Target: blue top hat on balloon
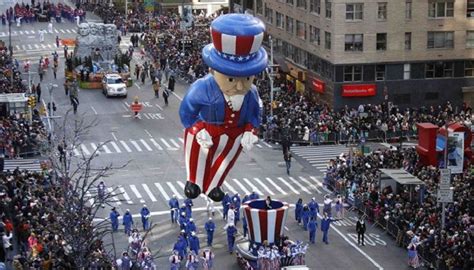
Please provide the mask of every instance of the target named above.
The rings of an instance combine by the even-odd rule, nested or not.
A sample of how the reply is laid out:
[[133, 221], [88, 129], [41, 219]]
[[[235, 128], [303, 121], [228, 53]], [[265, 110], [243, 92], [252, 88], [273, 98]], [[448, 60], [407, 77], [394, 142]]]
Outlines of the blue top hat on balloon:
[[241, 77], [255, 75], [263, 71], [267, 65], [267, 54], [265, 50], [261, 45], [264, 35], [265, 27], [262, 21], [257, 18], [250, 15], [242, 14], [228, 14], [217, 17], [212, 23], [210, 29], [212, 39], [212, 43], [205, 46], [202, 51], [202, 56], [205, 63], [213, 69], [228, 76]]

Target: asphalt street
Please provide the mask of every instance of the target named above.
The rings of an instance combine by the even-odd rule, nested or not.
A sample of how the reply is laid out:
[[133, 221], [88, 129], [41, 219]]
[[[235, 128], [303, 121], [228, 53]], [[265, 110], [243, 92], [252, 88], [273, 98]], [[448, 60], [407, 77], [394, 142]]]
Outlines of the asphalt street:
[[[97, 120], [98, 124], [90, 129], [88, 134], [81, 138], [82, 144], [73, 152], [77, 155], [91, 155], [100, 143], [104, 143], [95, 159], [95, 165], [99, 167], [112, 163], [118, 166], [129, 162], [128, 166], [115, 172], [104, 180], [108, 188], [119, 187], [114, 205], [122, 215], [127, 208], [134, 214], [136, 227], [142, 229], [139, 212], [144, 203], [152, 212], [153, 229], [147, 237], [147, 244], [155, 252], [159, 251], [159, 257], [156, 261], [160, 269], [168, 269], [168, 257], [180, 229], [170, 222], [167, 201], [174, 194], [183, 202], [183, 187], [186, 181], [183, 148], [183, 128], [179, 120], [178, 108], [188, 86], [178, 81], [175, 92], [170, 96], [169, 106], [165, 106], [163, 99], [154, 97], [149, 78], [145, 84], [136, 81], [129, 89], [128, 98], [106, 98], [100, 90], [79, 90], [80, 105], [76, 117], [88, 121]], [[343, 146], [328, 146], [314, 147], [309, 152], [301, 148], [296, 148], [301, 155], [292, 162], [291, 175], [286, 175], [281, 148], [277, 145], [261, 141], [250, 151], [242, 154], [227, 178], [224, 189], [230, 193], [238, 192], [241, 196], [252, 191], [294, 204], [301, 197], [306, 203], [314, 196], [319, 203], [328, 192], [322, 185], [324, 167], [328, 159], [349, 150]], [[312, 269], [406, 269], [406, 253], [404, 249], [396, 247], [393, 240], [376, 227], [368, 226], [366, 237], [366, 246], [361, 247], [357, 245], [355, 226], [356, 214], [348, 212], [344, 219], [333, 223], [329, 235], [329, 246], [321, 241], [322, 234], [318, 231], [316, 244], [310, 246], [306, 258], [307, 265]], [[54, 45], [57, 34], [62, 38], [75, 37], [77, 29], [74, 24], [68, 23], [55, 24], [55, 31], [45, 36], [44, 47], [35, 34], [40, 29], [47, 29], [46, 24], [37, 23], [15, 28], [17, 34], [12, 36], [12, 43], [17, 59], [38, 59], [42, 55], [50, 54], [54, 49], [46, 44]], [[52, 98], [58, 106], [57, 115], [63, 115], [72, 108], [63, 88], [64, 78], [64, 64], [61, 47], [58, 52], [61, 57], [57, 81], [53, 79], [52, 70], [48, 71], [43, 82], [43, 99], [47, 102]], [[220, 203], [216, 203], [215, 221], [218, 228], [215, 238], [214, 250], [216, 254], [215, 269], [239, 269], [234, 255], [228, 254]], [[193, 217], [199, 229], [198, 234], [201, 240], [201, 247], [205, 246], [205, 232], [203, 226], [208, 217], [205, 200], [200, 196], [194, 202]], [[292, 208], [284, 231], [291, 239], [307, 241], [310, 236], [294, 221], [294, 208]], [[144, 105], [140, 119], [133, 118], [128, 106], [136, 95]], [[127, 248], [127, 237], [121, 232], [113, 234], [117, 255]], [[3, 33], [8, 33], [8, 27], [0, 26], [0, 39], [8, 41]], [[49, 95], [46, 86], [50, 82], [59, 86]], [[144, 61], [137, 52], [132, 63]], [[100, 214], [104, 217], [108, 217], [110, 206]], [[127, 47], [129, 36], [124, 39], [122, 47]], [[39, 78], [33, 76], [36, 84]]]

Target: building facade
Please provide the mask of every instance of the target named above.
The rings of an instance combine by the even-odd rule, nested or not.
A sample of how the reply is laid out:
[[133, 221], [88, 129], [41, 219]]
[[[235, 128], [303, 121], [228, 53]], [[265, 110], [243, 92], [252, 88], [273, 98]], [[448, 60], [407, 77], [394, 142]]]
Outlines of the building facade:
[[346, 105], [353, 106], [363, 103], [379, 103], [386, 99], [403, 107], [442, 104], [448, 100], [460, 106], [464, 101], [474, 107], [474, 0], [233, 0], [246, 9], [251, 9], [253, 14], [263, 20], [267, 27], [267, 34], [272, 36], [274, 51], [282, 56], [274, 58], [298, 83], [302, 87], [315, 92], [318, 98], [336, 108]]

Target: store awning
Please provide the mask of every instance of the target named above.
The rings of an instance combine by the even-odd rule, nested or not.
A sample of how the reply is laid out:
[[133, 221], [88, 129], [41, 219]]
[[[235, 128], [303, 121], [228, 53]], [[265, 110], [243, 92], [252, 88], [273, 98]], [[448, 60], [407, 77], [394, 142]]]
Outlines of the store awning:
[[402, 185], [422, 185], [425, 183], [419, 179], [411, 174], [402, 169], [380, 169], [381, 174], [382, 172], [381, 180], [388, 179], [394, 180], [396, 182]]

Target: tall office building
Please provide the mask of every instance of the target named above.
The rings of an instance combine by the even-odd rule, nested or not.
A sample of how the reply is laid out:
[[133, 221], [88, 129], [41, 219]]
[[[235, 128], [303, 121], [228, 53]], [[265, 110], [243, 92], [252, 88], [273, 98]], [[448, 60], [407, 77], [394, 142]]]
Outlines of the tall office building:
[[283, 69], [287, 71], [296, 82], [297, 87], [316, 92], [320, 100], [338, 108], [345, 105], [354, 106], [363, 103], [379, 103], [386, 98], [393, 103], [404, 106], [436, 105], [449, 101], [459, 106], [464, 102], [474, 106], [474, 0], [232, 0], [244, 10], [251, 9], [252, 13], [264, 21], [267, 27], [267, 32], [272, 38], [275, 52], [283, 57], [274, 57]]

